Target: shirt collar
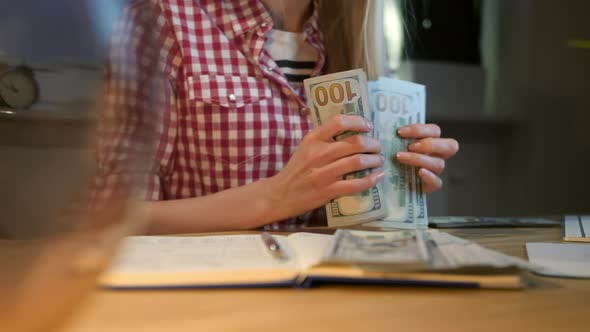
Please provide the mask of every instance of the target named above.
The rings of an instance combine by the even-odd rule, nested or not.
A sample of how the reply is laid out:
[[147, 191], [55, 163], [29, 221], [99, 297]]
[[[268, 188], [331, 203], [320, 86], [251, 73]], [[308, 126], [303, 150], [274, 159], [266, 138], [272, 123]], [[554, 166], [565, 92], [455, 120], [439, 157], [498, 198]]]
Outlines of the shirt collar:
[[[235, 36], [241, 35], [258, 28], [262, 28], [266, 31], [271, 29], [273, 22], [270, 14], [260, 0], [232, 0], [230, 1], [223, 1], [226, 13], [230, 14], [231, 20], [231, 27]], [[309, 19], [304, 23], [303, 32], [306, 36], [311, 36], [317, 34], [319, 30], [319, 0], [312, 0], [313, 11]]]
[[304, 24], [303, 28], [304, 34], [310, 36], [318, 34], [319, 30], [320, 30], [319, 25], [319, 0], [313, 0], [312, 4], [313, 8], [312, 14], [309, 18]]

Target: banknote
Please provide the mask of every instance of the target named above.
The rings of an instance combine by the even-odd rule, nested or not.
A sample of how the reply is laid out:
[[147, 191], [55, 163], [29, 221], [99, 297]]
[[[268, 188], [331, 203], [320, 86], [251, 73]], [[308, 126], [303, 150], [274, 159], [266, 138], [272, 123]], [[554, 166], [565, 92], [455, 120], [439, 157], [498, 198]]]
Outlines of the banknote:
[[389, 232], [382, 232], [340, 229], [334, 234], [334, 239], [322, 257], [322, 262], [333, 264], [348, 264], [364, 268], [394, 271], [409, 270], [444, 270], [448, 271], [461, 270], [476, 273], [516, 269], [528, 270], [533, 269], [534, 265], [524, 260], [506, 255], [481, 246], [473, 242], [436, 230], [401, 230]]
[[398, 152], [407, 151], [407, 147], [411, 142], [398, 136], [396, 131], [403, 126], [416, 123], [425, 123], [425, 87], [419, 84], [388, 78], [381, 78], [377, 81], [369, 82], [369, 97], [375, 136], [381, 142], [382, 152], [386, 160], [383, 170], [386, 176], [380, 185], [382, 190], [386, 215], [380, 220], [367, 224], [371, 226], [410, 229], [423, 229], [428, 227], [426, 196], [423, 192], [417, 168], [400, 164], [395, 157]]
[[398, 270], [423, 268], [427, 267], [428, 261], [428, 250], [423, 240], [421, 231], [410, 230], [391, 232], [377, 232], [348, 230], [340, 229], [335, 233], [335, 237], [331, 245], [325, 253], [321, 261], [330, 263], [343, 264], [349, 264], [366, 267], [378, 266], [382, 269], [386, 267]]
[[[366, 75], [362, 69], [358, 69], [306, 79], [304, 83], [305, 89], [313, 120], [317, 127], [328, 121], [335, 116], [342, 114], [362, 116], [370, 121], [372, 117], [368, 99]], [[326, 211], [328, 226], [335, 227], [350, 225], [376, 220], [386, 215], [381, 190], [378, 185], [368, 190], [354, 195], [344, 196], [334, 199], [326, 205]], [[365, 177], [371, 170], [366, 170], [345, 175], [345, 179]], [[360, 133], [354, 132], [348, 132], [334, 138], [338, 140]]]

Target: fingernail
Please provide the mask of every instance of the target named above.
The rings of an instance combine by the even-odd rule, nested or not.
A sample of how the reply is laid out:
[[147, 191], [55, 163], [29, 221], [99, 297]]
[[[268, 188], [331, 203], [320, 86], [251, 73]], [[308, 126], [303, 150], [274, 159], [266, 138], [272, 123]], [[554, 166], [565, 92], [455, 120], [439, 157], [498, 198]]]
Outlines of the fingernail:
[[374, 126], [370, 121], [366, 120], [365, 121], [368, 129], [371, 130], [375, 127]]
[[404, 136], [408, 134], [409, 134], [410, 129], [406, 127], [402, 127], [397, 130], [398, 135], [400, 136]]
[[400, 152], [396, 153], [396, 158], [399, 160], [405, 159], [408, 156], [407, 153], [403, 152]]
[[385, 157], [381, 155], [381, 157], [380, 155], [382, 163], [386, 162], [385, 161]]
[[423, 176], [427, 176], [430, 177], [435, 176], [433, 175], [435, 174], [430, 171], [424, 168], [422, 168], [418, 171], [421, 172]]
[[377, 171], [376, 173], [375, 171], [375, 177], [377, 181], [380, 181], [385, 175], [385, 173], [381, 171]]
[[418, 142], [414, 143], [413, 143], [408, 146], [408, 150], [416, 151], [417, 150], [419, 151], [421, 149], [422, 145], [422, 143]]

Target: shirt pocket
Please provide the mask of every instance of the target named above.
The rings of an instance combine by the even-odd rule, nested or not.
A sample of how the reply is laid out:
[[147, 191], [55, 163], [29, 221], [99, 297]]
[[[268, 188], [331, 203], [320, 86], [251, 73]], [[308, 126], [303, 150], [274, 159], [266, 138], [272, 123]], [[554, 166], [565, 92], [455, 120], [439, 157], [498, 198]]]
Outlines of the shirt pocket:
[[[206, 74], [186, 77], [186, 95], [189, 99], [187, 115], [190, 119], [191, 134], [187, 136], [197, 140], [195, 144], [197, 153], [194, 157], [199, 165], [194, 165], [205, 171], [213, 171], [218, 174], [229, 174], [231, 178], [239, 177], [240, 182], [251, 180], [250, 173], [257, 173], [256, 169], [268, 167], [270, 148], [269, 137], [273, 135], [270, 128], [275, 127], [269, 123], [275, 118], [271, 114], [272, 92], [269, 79], [256, 77], [235, 75]], [[233, 172], [240, 170], [239, 174]]]
[[189, 99], [194, 100], [201, 101], [206, 104], [218, 105], [222, 107], [230, 109], [235, 108], [241, 108], [250, 104], [272, 97], [272, 92], [270, 88], [270, 81], [265, 78], [247, 76], [206, 74], [195, 77], [190, 75], [186, 81], [186, 87]]

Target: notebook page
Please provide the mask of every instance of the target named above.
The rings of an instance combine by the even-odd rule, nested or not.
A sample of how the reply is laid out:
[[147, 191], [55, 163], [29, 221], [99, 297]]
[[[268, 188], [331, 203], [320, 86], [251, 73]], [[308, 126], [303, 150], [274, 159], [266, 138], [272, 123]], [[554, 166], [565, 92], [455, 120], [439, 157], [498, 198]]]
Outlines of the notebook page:
[[320, 262], [326, 250], [331, 244], [333, 240], [333, 235], [300, 232], [289, 235], [287, 238], [290, 245], [297, 253], [297, 258], [299, 262], [299, 266], [301, 270], [305, 270], [314, 265]]
[[277, 236], [275, 238], [287, 253], [288, 259], [280, 260], [272, 256], [263, 243], [259, 235], [224, 235], [220, 236], [186, 237], [151, 236], [136, 236], [126, 238], [109, 271], [113, 273], [171, 273], [194, 272], [213, 272], [266, 269], [298, 269], [298, 263], [285, 237]]

